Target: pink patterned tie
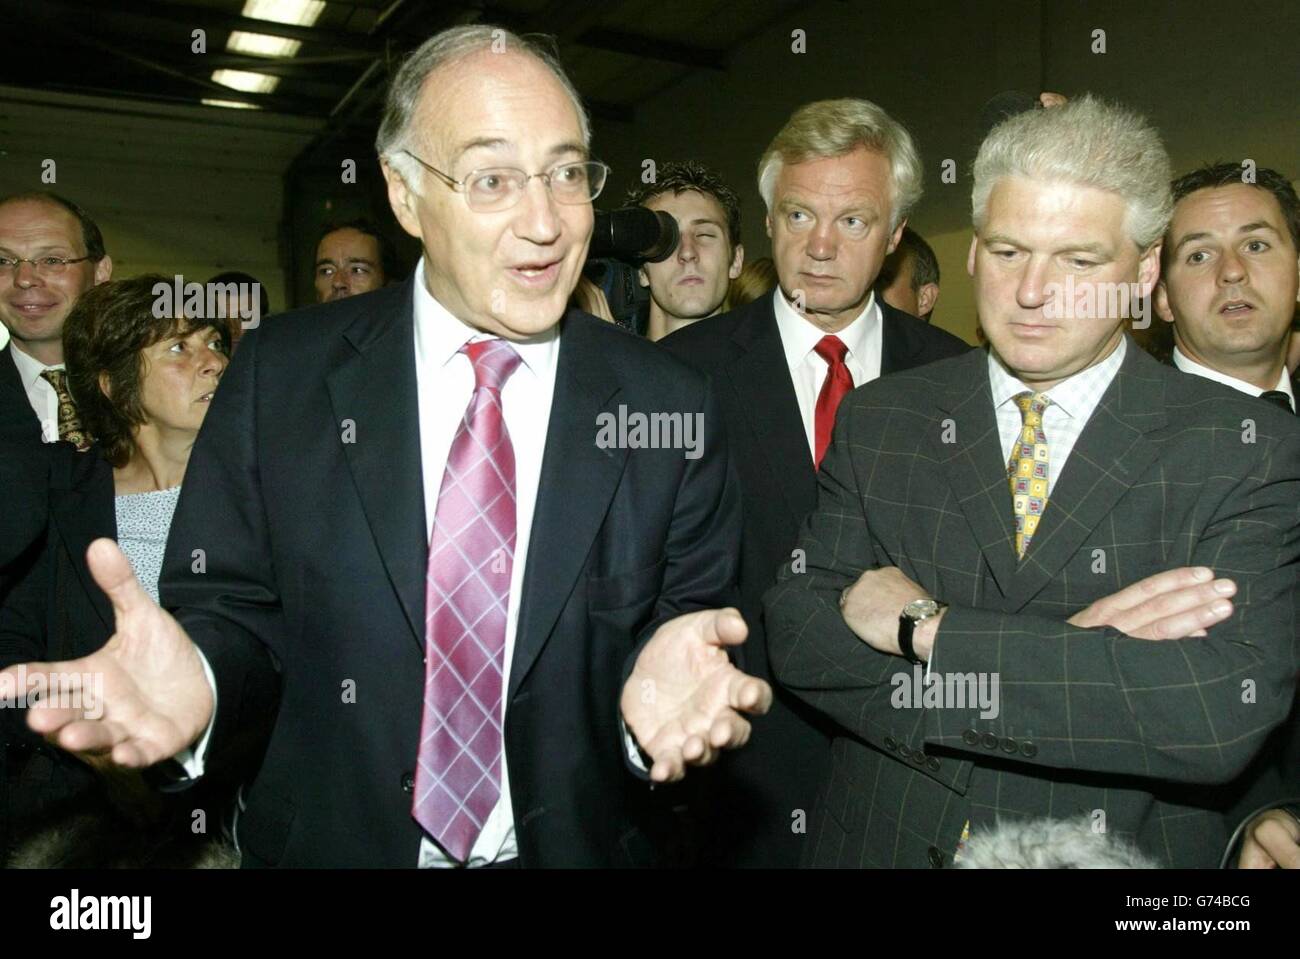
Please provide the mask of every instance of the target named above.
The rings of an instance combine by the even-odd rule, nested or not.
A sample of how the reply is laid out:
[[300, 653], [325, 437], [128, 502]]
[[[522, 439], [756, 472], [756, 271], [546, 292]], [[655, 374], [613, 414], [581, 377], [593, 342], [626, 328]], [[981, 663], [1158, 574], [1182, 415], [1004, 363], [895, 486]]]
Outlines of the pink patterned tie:
[[424, 704], [412, 815], [451, 856], [464, 863], [500, 795], [503, 736], [503, 668], [510, 584], [516, 538], [515, 459], [502, 411], [501, 390], [521, 359], [509, 343], [496, 339], [467, 344], [462, 349], [473, 365], [476, 385], [463, 419], [452, 442], [436, 510], [428, 562], [426, 594], [426, 638], [427, 660]]

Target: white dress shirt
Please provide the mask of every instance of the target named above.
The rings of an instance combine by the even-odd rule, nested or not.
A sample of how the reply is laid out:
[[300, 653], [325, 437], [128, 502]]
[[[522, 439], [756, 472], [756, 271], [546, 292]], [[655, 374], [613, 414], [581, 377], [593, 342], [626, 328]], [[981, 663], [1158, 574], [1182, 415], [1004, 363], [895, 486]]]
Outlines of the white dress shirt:
[[[415, 275], [415, 344], [426, 527], [426, 542], [430, 542], [438, 498], [452, 442], [473, 394], [475, 379], [470, 359], [459, 350], [468, 342], [493, 339], [458, 320], [431, 296], [425, 285], [423, 259]], [[522, 361], [502, 389], [502, 407], [516, 462], [516, 541], [509, 594], [502, 684], [503, 701], [508, 685], [518, 623], [523, 580], [551, 408], [559, 346], [559, 326], [530, 340], [511, 342]], [[500, 797], [471, 849], [469, 865], [478, 865], [517, 857], [508, 764], [502, 752]], [[419, 867], [458, 866], [426, 835], [420, 846]]]
[[[1044, 393], [1053, 402], [1044, 409], [1042, 427], [1048, 446], [1048, 497], [1065, 467], [1073, 448], [1121, 365], [1127, 349], [1127, 338], [1123, 337], [1110, 355], [1098, 363], [1067, 378]], [[991, 348], [988, 355], [989, 378], [999, 434], [1002, 441], [1003, 462], [1009, 462], [1012, 449], [1020, 436], [1023, 426], [1023, 417], [1013, 398], [1026, 390], [1036, 392], [1006, 369]], [[1011, 512], [1011, 500], [1008, 496], [1007, 507]]]
[[[797, 312], [784, 296], [779, 284], [773, 293], [776, 319], [788, 367], [790, 371], [811, 457], [815, 457], [815, 413], [817, 400], [827, 375], [829, 365], [815, 350], [816, 345], [827, 334]], [[880, 377], [882, 350], [882, 314], [872, 292], [861, 313], [845, 328], [835, 335], [848, 347], [844, 363], [851, 373], [855, 388]]]
[[[1258, 397], [1266, 391], [1246, 381], [1238, 379], [1206, 366], [1189, 358], [1175, 346], [1173, 350], [1173, 363], [1179, 370], [1209, 379], [1250, 395]], [[1288, 372], [1284, 364], [1279, 377], [1279, 381], [1274, 389], [1287, 394], [1293, 413], [1296, 408], [1296, 399]]]
[[43, 443], [52, 443], [58, 441], [58, 397], [53, 385], [40, 374], [47, 370], [64, 370], [64, 364], [47, 366], [21, 350], [15, 341], [11, 341], [8, 350], [17, 369], [29, 401], [40, 422]]

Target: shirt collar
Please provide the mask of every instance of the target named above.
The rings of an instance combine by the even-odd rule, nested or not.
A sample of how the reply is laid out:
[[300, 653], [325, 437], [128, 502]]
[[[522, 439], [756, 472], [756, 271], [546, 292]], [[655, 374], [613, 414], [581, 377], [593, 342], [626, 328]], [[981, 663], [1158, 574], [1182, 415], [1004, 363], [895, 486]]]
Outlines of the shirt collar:
[[[1175, 345], [1173, 349], [1173, 363], [1179, 370], [1215, 381], [1252, 396], [1259, 396], [1266, 391], [1246, 381], [1236, 378], [1204, 365], [1188, 357]], [[1288, 395], [1293, 411], [1296, 407], [1296, 400], [1288, 372], [1284, 365], [1279, 377], [1279, 382], [1274, 389]]]
[[25, 388], [29, 390], [41, 377], [41, 373], [46, 370], [60, 370], [65, 368], [65, 364], [59, 364], [47, 366], [18, 348], [15, 342], [11, 340], [8, 349], [11, 354]]
[[[788, 366], [793, 369], [806, 359], [826, 333], [799, 314], [787, 300], [779, 284], [773, 292], [775, 313]], [[835, 334], [846, 346], [849, 356], [862, 359], [867, 347], [869, 334], [873, 328], [880, 325], [880, 311], [872, 291], [859, 315], [847, 327]]]
[[[1071, 376], [1044, 392], [1052, 401], [1052, 405], [1071, 417], [1084, 413], [1090, 413], [1095, 404], [1090, 409], [1087, 398], [1099, 398], [1122, 364], [1127, 348], [1127, 337], [1121, 337], [1119, 344], [1105, 359]], [[1025, 391], [1035, 392], [1006, 368], [991, 347], [988, 356], [990, 382], [995, 410]]]
[[[451, 362], [468, 342], [502, 338], [497, 335], [480, 331], [458, 319], [431, 295], [425, 283], [425, 261], [421, 258], [414, 274], [414, 318], [417, 355], [432, 369], [441, 369]], [[558, 351], [560, 323], [528, 339], [509, 341], [521, 358], [522, 364], [538, 377], [543, 377], [554, 371]]]

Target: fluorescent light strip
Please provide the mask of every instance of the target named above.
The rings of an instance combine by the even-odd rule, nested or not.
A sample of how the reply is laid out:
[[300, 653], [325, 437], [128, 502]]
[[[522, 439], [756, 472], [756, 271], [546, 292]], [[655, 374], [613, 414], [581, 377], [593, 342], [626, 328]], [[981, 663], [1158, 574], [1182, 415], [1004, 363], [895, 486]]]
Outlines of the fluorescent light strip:
[[256, 110], [262, 108], [258, 105], [237, 101], [202, 98], [201, 103], [205, 105], [224, 108], [235, 109], [249, 109]]
[[239, 70], [219, 69], [212, 72], [211, 79], [217, 83], [244, 92], [265, 94], [273, 92], [280, 82], [278, 77], [265, 74]]
[[296, 55], [302, 46], [301, 41], [264, 34], [241, 31], [233, 31], [229, 36], [227, 47], [229, 51], [248, 55], [272, 58], [290, 58]]
[[313, 26], [327, 5], [323, 0], [246, 0], [241, 14], [246, 17], [306, 27]]

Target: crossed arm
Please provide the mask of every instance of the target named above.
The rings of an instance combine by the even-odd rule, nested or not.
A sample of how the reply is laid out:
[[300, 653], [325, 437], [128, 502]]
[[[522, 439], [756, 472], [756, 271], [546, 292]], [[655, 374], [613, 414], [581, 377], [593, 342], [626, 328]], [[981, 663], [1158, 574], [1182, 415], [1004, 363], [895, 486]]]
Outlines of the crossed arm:
[[[979, 706], [923, 710], [914, 738], [980, 755], [962, 736], [974, 728], [1000, 736], [1032, 734], [1038, 753], [1022, 760], [1047, 766], [1204, 783], [1228, 782], [1244, 769], [1271, 729], [1286, 718], [1294, 694], [1300, 565], [1300, 452], [1287, 440], [1263, 458], [1268, 476], [1246, 481], [1222, 503], [1194, 548], [1191, 567], [1168, 571], [1101, 599], [1066, 619], [953, 605], [915, 637], [916, 652], [942, 673], [998, 675], [1001, 707], [996, 718], [980, 718]], [[784, 568], [766, 599], [771, 657], [777, 679], [855, 735], [878, 744], [913, 728], [891, 704], [892, 677], [911, 668], [898, 654], [897, 621], [903, 604], [928, 593], [898, 569], [879, 567], [870, 522], [845, 443], [839, 442], [822, 465], [819, 507], [806, 523], [799, 545], [806, 553], [806, 573]]]

